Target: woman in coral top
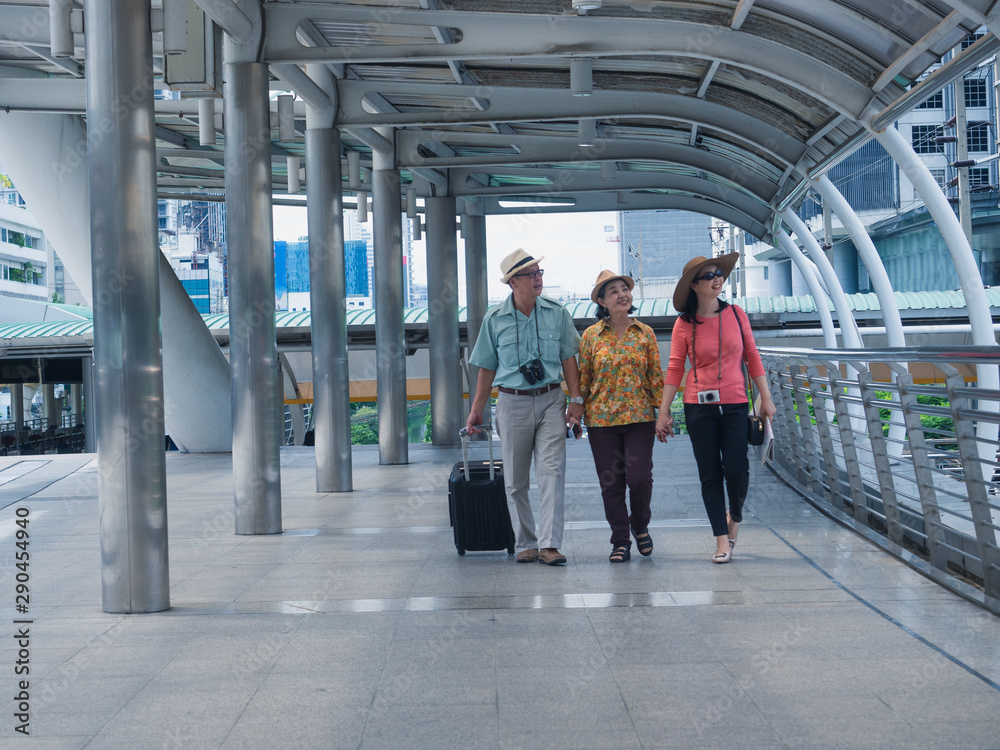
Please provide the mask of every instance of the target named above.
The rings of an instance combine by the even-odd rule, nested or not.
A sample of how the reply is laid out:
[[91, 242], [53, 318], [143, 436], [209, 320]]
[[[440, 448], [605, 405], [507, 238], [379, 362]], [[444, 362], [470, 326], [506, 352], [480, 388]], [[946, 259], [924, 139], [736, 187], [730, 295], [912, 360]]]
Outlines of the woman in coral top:
[[[656, 429], [657, 436], [663, 443], [672, 432], [671, 404], [684, 376], [685, 360], [691, 360], [691, 370], [686, 380], [683, 399], [686, 423], [698, 467], [703, 499], [718, 549], [711, 560], [715, 563], [728, 563], [731, 559], [749, 483], [749, 463], [747, 455], [747, 430], [748, 400], [742, 365], [745, 358], [750, 377], [761, 394], [760, 415], [768, 420], [774, 415], [775, 409], [747, 316], [742, 309], [718, 299], [725, 282], [738, 258], [738, 252], [712, 259], [698, 256], [687, 263], [674, 291], [673, 304], [680, 314], [673, 328], [670, 355]], [[727, 514], [724, 484], [730, 500]]]
[[[597, 323], [584, 331], [580, 344], [580, 387], [585, 406], [585, 418], [608, 523], [611, 528], [611, 563], [622, 563], [630, 558], [630, 529], [635, 536], [637, 549], [644, 557], [652, 554], [653, 544], [648, 528], [651, 516], [650, 504], [652, 492], [652, 453], [655, 440], [655, 409], [660, 400], [663, 378], [657, 342], [651, 327], [629, 317], [634, 310], [631, 293], [634, 283], [630, 277], [603, 270], [597, 278], [590, 298], [598, 306]], [[626, 505], [626, 485], [629, 491], [631, 514]]]

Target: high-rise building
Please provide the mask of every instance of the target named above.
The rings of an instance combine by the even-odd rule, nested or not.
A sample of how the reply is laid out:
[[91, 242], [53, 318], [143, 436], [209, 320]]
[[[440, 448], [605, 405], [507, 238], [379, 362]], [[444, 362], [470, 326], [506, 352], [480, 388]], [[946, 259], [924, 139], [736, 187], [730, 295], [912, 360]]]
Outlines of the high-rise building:
[[0, 175], [0, 296], [38, 301], [49, 301], [50, 268], [45, 236], [19, 193], [6, 177]]
[[684, 264], [696, 255], [711, 256], [712, 244], [710, 233], [712, 221], [709, 216], [680, 210], [654, 210], [650, 211], [622, 211], [618, 215], [619, 259], [621, 271], [635, 278], [636, 284], [633, 294], [636, 299], [649, 298], [668, 298], [682, 273]]
[[197, 235], [181, 233], [177, 238], [178, 242], [169, 252], [167, 256], [173, 269], [200, 314], [219, 313], [225, 309], [225, 301], [222, 263], [217, 253], [198, 251], [198, 239]]

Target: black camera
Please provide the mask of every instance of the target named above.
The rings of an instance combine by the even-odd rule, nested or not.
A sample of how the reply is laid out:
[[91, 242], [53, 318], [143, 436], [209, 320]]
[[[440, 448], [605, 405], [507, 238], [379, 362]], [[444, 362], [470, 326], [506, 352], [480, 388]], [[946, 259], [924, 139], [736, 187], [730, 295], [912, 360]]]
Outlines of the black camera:
[[538, 357], [533, 360], [520, 366], [519, 370], [529, 384], [534, 385], [540, 382], [544, 379], [545, 375], [543, 364]]

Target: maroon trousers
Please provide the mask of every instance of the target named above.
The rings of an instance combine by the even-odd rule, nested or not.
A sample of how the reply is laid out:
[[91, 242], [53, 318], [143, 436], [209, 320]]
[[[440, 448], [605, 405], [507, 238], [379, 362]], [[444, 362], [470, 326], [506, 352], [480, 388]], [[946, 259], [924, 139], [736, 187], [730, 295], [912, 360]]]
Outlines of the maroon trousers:
[[[588, 435], [598, 476], [607, 520], [611, 528], [611, 543], [613, 547], [631, 548], [630, 527], [637, 535], [646, 532], [651, 517], [652, 473], [652, 455], [655, 438], [655, 421], [608, 427], [588, 427]], [[628, 488], [631, 513], [626, 505], [626, 487]]]

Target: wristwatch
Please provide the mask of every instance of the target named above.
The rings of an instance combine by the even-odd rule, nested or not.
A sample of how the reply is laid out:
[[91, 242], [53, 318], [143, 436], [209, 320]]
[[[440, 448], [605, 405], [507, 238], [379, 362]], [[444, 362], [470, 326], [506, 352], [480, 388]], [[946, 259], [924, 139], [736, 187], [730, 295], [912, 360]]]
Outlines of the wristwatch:
[[584, 400], [582, 396], [575, 397], [571, 397], [568, 399], [569, 403], [582, 405], [584, 404]]

